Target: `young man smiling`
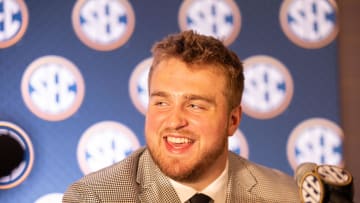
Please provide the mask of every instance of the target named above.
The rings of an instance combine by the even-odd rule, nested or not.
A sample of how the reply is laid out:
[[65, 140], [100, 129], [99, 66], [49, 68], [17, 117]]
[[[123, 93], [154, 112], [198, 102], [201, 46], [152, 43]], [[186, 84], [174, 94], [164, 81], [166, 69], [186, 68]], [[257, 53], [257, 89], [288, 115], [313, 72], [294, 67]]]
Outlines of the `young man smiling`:
[[63, 202], [167, 202], [195, 202], [190, 198], [199, 193], [201, 198], [205, 197], [207, 202], [223, 203], [228, 202], [283, 202], [290, 203], [299, 201], [298, 189], [294, 180], [284, 173], [251, 162], [233, 153], [228, 151], [228, 137], [233, 135], [240, 123], [242, 113], [240, 103], [244, 84], [243, 68], [238, 56], [215, 38], [198, 34], [192, 31], [186, 31], [170, 35], [154, 45], [152, 50], [154, 59], [149, 75], [149, 102], [145, 124], [145, 134], [147, 146], [135, 152], [124, 160], [112, 166], [86, 176], [70, 186], [64, 195]]

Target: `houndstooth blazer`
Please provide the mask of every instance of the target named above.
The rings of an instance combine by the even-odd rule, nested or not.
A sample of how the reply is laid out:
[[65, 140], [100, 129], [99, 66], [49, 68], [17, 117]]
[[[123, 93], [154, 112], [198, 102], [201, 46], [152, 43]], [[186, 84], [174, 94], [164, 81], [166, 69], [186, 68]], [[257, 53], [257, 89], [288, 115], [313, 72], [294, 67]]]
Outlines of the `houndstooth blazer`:
[[[70, 186], [63, 196], [63, 203], [103, 203], [108, 202], [141, 203], [181, 203], [172, 185], [155, 164], [146, 148], [141, 148], [122, 161], [114, 165], [85, 176]], [[231, 152], [229, 158], [229, 178], [226, 202], [229, 203], [256, 203], [262, 202], [271, 203], [291, 203], [300, 202], [298, 193], [298, 189], [294, 180], [289, 176], [279, 171], [255, 164]]]

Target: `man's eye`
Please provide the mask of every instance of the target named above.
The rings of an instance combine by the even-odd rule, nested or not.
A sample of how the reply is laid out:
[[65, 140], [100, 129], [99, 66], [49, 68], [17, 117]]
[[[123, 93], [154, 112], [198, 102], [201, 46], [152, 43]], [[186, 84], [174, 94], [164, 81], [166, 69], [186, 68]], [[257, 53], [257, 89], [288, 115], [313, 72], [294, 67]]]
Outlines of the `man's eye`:
[[204, 109], [202, 107], [196, 104], [190, 104], [189, 107], [193, 109]]
[[167, 104], [165, 102], [159, 101], [160, 102], [155, 102], [155, 105], [158, 106], [165, 106]]

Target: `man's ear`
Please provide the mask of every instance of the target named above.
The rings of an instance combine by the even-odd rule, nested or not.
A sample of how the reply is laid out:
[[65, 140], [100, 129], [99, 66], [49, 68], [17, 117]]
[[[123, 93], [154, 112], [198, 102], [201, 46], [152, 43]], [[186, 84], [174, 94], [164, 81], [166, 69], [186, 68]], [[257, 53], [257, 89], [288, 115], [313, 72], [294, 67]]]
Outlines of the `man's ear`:
[[232, 109], [229, 115], [228, 131], [228, 135], [231, 136], [234, 134], [238, 127], [240, 123], [242, 115], [242, 109], [240, 105]]

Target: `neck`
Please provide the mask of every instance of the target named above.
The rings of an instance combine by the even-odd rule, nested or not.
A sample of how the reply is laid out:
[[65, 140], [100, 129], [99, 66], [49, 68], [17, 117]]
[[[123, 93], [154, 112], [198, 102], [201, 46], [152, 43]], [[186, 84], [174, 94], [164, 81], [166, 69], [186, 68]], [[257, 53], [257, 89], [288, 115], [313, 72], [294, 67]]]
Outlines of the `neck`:
[[196, 190], [197, 191], [201, 191], [204, 189], [214, 181], [223, 173], [226, 168], [228, 159], [228, 151], [226, 150], [221, 156], [221, 157], [210, 166], [207, 169], [204, 173], [195, 180], [191, 181], [187, 181], [181, 182], [180, 183], [190, 187]]

